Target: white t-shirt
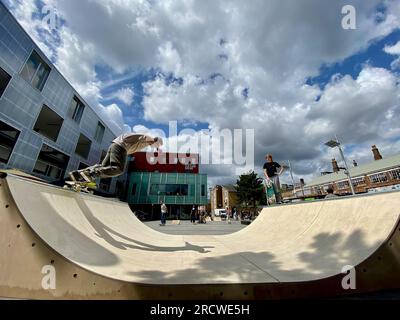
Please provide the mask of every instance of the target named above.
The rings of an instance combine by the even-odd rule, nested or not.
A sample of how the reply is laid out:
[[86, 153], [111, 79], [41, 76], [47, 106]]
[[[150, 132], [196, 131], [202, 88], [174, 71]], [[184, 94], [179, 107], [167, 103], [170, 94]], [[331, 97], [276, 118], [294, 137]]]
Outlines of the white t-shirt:
[[161, 206], [161, 212], [163, 213], [167, 213], [167, 206], [163, 203]]
[[127, 152], [127, 154], [132, 154], [146, 148], [154, 142], [153, 138], [142, 134], [130, 133], [126, 133], [119, 136], [115, 139], [114, 138], [113, 142], [124, 148]]

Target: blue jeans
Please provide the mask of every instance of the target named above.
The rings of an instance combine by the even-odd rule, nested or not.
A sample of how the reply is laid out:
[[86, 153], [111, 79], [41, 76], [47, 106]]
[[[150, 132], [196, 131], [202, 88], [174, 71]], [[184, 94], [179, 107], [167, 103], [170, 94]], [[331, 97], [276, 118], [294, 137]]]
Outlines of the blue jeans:
[[161, 213], [161, 224], [164, 224], [165, 226], [166, 222], [166, 214], [162, 212]]

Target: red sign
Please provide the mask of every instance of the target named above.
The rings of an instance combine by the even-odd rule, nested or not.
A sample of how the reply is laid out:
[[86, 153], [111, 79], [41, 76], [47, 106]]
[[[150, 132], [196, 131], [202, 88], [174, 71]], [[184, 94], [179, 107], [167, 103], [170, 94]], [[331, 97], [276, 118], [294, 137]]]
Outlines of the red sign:
[[192, 173], [199, 174], [199, 154], [187, 154], [165, 153], [160, 152], [156, 153], [139, 152], [131, 155], [133, 159], [132, 160], [129, 165], [129, 171], [144, 172], [149, 172], [172, 173], [176, 172], [181, 173]]

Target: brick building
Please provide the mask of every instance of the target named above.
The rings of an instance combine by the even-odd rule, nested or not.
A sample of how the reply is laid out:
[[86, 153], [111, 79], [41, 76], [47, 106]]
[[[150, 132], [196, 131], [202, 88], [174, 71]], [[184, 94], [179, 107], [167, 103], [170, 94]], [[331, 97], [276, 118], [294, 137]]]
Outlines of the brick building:
[[[356, 193], [374, 192], [375, 191], [400, 189], [400, 154], [385, 158], [382, 157], [377, 147], [373, 145], [372, 150], [374, 161], [359, 166], [356, 161], [353, 161], [353, 167], [349, 168], [349, 172], [352, 178], [352, 183]], [[324, 196], [329, 186], [333, 187], [335, 194], [342, 195], [351, 194], [349, 182], [346, 174], [344, 168], [340, 168], [336, 160], [332, 158], [332, 166], [333, 172], [324, 173], [319, 177], [304, 185], [303, 190], [299, 188], [295, 189], [296, 196], [301, 197], [303, 191], [305, 196]]]
[[210, 194], [211, 200], [211, 212], [214, 212], [215, 209], [223, 209], [227, 207], [231, 208], [236, 207], [238, 203], [237, 194], [235, 189], [233, 185], [229, 185], [223, 186], [217, 185], [212, 189]]

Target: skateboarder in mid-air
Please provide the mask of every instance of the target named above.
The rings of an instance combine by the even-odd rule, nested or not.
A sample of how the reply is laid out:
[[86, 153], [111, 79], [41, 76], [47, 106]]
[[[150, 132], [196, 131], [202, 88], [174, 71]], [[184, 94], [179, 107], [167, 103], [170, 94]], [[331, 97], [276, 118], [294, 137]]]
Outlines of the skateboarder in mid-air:
[[125, 133], [113, 140], [102, 163], [80, 170], [70, 172], [69, 175], [72, 180], [77, 182], [81, 181], [92, 182], [97, 178], [108, 178], [120, 175], [124, 172], [126, 159], [127, 154], [132, 154], [141, 150], [149, 146], [159, 148], [163, 143], [162, 139], [159, 136], [154, 138], [146, 135], [133, 133]]

